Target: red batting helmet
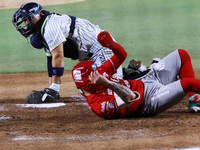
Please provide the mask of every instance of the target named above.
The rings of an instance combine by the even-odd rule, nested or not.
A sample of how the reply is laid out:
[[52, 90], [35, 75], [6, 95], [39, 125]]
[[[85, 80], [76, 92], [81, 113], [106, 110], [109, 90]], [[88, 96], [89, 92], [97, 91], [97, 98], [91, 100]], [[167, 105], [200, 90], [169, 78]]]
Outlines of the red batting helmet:
[[104, 87], [101, 85], [92, 84], [89, 79], [89, 77], [90, 73], [95, 71], [97, 67], [97, 65], [92, 61], [86, 60], [88, 61], [83, 61], [78, 63], [78, 64], [73, 67], [72, 72], [72, 76], [77, 87], [78, 88], [79, 88], [89, 91], [98, 91]]
[[95, 84], [91, 84], [89, 78], [90, 73], [95, 71], [97, 66], [96, 65], [93, 61], [90, 61], [86, 60], [88, 61], [83, 61], [78, 63], [78, 64], [73, 67], [72, 72], [72, 76], [77, 87], [78, 88], [84, 89], [88, 90], [92, 88], [90, 87]]

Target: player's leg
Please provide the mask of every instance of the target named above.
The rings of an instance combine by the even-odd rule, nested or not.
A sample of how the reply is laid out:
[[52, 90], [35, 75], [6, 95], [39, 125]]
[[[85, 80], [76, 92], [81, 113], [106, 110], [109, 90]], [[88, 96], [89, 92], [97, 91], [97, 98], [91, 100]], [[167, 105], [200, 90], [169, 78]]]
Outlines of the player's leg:
[[195, 94], [190, 97], [189, 96], [188, 110], [193, 112], [193, 111], [197, 112], [200, 111], [200, 93], [199, 95], [200, 91], [200, 80], [192, 78], [185, 78], [181, 79], [181, 84], [184, 90], [185, 91], [191, 94], [192, 93], [197, 93], [199, 94]]
[[158, 81], [164, 85], [170, 84], [171, 83], [176, 80], [177, 76], [179, 73], [181, 66], [181, 61], [178, 50], [176, 50], [166, 56], [155, 65], [154, 66], [152, 69], [154, 71], [155, 75], [158, 80]]
[[[141, 113], [144, 116], [148, 116], [157, 115], [157, 114], [162, 112], [177, 104], [179, 102], [185, 97], [188, 92], [200, 93], [200, 80], [191, 78], [186, 78], [179, 80], [164, 86], [158, 82], [157, 81], [153, 81], [151, 84], [150, 81], [144, 82], [145, 92], [145, 96], [144, 107]], [[189, 105], [192, 106], [189, 108], [195, 111], [199, 111], [200, 105], [200, 99], [198, 103], [198, 101], [193, 102], [192, 100]]]
[[[160, 88], [152, 95], [151, 100], [151, 108], [157, 113], [163, 112], [164, 111], [181, 101], [188, 92], [199, 93], [200, 93], [200, 80], [192, 78], [184, 78], [177, 81], [167, 85]], [[196, 111], [194, 112], [200, 111], [200, 99], [198, 100], [189, 102], [189, 110], [191, 110]]]
[[[189, 100], [188, 107], [190, 111], [194, 111], [196, 112], [200, 110], [200, 107], [197, 106], [200, 106], [200, 95], [195, 93], [199, 93], [198, 91], [198, 87], [199, 81], [197, 80], [192, 80], [195, 78], [190, 56], [189, 55], [185, 50], [180, 49], [179, 52], [181, 60], [182, 68], [181, 66], [179, 77], [180, 75], [180, 79], [184, 79], [186, 80], [181, 80], [181, 83], [186, 92], [187, 91], [189, 92], [187, 93]], [[186, 78], [188, 79], [185, 79]]]
[[[178, 74], [180, 79], [187, 78], [195, 78], [194, 75], [194, 71], [192, 66], [191, 59], [189, 55], [185, 50], [179, 49], [174, 52], [171, 53], [164, 58], [160, 63], [154, 67], [154, 69], [159, 80], [165, 85], [171, 83], [169, 82], [173, 82], [174, 77]], [[189, 98], [189, 102], [190, 101], [193, 103], [200, 100], [200, 95], [193, 92], [188, 92], [187, 94]], [[191, 105], [188, 106], [191, 107]], [[163, 69], [162, 67], [163, 65]], [[186, 82], [185, 84], [187, 84]], [[189, 103], [190, 105], [190, 102]]]
[[145, 82], [144, 81], [145, 92], [145, 96], [144, 107], [140, 114], [140, 115], [145, 116], [152, 116], [162, 112], [166, 110], [180, 102], [186, 95], [186, 94], [184, 91], [180, 82], [180, 80], [179, 80], [164, 86], [158, 82], [156, 81], [149, 83], [149, 81]]
[[194, 78], [194, 73], [189, 54], [184, 50], [180, 49], [177, 50], [169, 54], [165, 57], [157, 64], [153, 67], [154, 70], [158, 78], [161, 82], [161, 83], [165, 85], [170, 83], [173, 82], [178, 74], [180, 79], [185, 78]]
[[[179, 49], [179, 51], [178, 49], [181, 60], [181, 66], [179, 75], [180, 79], [187, 78], [195, 78], [194, 73], [193, 67], [192, 66], [191, 59], [189, 55], [185, 50]], [[195, 94], [197, 93], [189, 92], [188, 93], [188, 97], [190, 97]]]

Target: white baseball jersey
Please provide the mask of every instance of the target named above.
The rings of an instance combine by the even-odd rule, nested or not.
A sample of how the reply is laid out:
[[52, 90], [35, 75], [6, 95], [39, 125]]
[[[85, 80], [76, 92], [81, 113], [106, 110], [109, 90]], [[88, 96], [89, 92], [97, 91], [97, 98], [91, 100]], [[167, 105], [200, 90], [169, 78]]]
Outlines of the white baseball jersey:
[[[112, 50], [109, 49], [101, 46], [97, 39], [98, 34], [102, 31], [99, 27], [98, 25], [95, 25], [91, 23], [87, 20], [79, 18], [76, 18], [75, 25], [74, 33], [71, 39], [77, 44], [79, 52], [79, 61], [88, 60], [94, 61], [97, 65], [98, 66], [104, 64], [106, 60], [110, 58], [113, 54]], [[57, 46], [66, 41], [66, 39], [69, 35], [70, 27], [71, 23], [71, 19], [68, 15], [64, 15], [52, 14], [46, 18], [42, 26], [41, 31], [42, 34], [49, 48], [50, 49], [44, 49], [46, 50], [46, 54], [47, 56], [51, 56], [51, 51], [57, 47]], [[117, 71], [116, 77], [122, 78], [122, 68], [121, 65]], [[90, 53], [94, 54], [92, 56], [92, 57], [87, 55]]]

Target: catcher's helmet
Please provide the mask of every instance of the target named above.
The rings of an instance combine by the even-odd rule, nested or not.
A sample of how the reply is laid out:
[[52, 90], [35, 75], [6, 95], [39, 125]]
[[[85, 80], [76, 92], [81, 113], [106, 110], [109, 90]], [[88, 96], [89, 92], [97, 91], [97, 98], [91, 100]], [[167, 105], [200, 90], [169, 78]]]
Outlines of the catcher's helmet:
[[[33, 2], [29, 2], [24, 4], [19, 8], [20, 9], [16, 11], [13, 17], [12, 22], [13, 24], [20, 33], [26, 38], [32, 34], [34, 33], [35, 24], [34, 24], [32, 19], [34, 15], [35, 15], [42, 11], [42, 6], [40, 4]], [[25, 26], [25, 21], [26, 21], [30, 22], [26, 25]]]
[[95, 71], [97, 67], [97, 65], [92, 61], [86, 60], [88, 61], [83, 61], [78, 63], [78, 64], [73, 67], [72, 72], [72, 76], [77, 87], [78, 88], [91, 91], [92, 89], [92, 91], [96, 90], [97, 91], [101, 89], [102, 87], [103, 86], [93, 84], [90, 82], [89, 77], [90, 73]]

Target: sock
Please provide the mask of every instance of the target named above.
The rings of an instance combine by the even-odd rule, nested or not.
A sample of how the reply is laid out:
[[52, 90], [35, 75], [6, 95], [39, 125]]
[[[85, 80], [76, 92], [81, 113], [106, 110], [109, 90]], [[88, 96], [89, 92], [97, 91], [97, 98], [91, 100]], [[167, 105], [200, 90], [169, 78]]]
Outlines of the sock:
[[58, 92], [59, 94], [60, 90], [60, 84], [52, 83], [50, 87], [49, 88], [54, 90]]
[[180, 80], [181, 82], [181, 84], [185, 92], [189, 92], [193, 93], [193, 95], [197, 93], [200, 93], [200, 80], [191, 78], [184, 78]]
[[[191, 59], [189, 55], [186, 51], [182, 49], [178, 49], [178, 50], [180, 57], [182, 66], [181, 67], [179, 75], [180, 79], [187, 78], [193, 78], [193, 79], [195, 78], [194, 73], [193, 67], [192, 66]], [[191, 88], [188, 92], [187, 90], [188, 94], [187, 92], [188, 97], [190, 97], [195, 94], [197, 93], [193, 92], [190, 91], [192, 91]]]

